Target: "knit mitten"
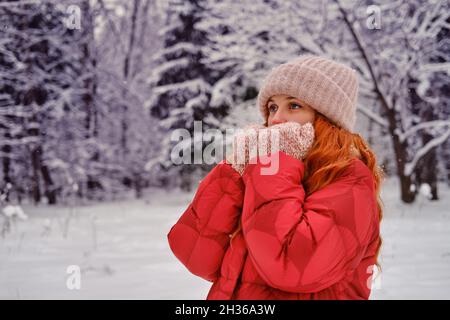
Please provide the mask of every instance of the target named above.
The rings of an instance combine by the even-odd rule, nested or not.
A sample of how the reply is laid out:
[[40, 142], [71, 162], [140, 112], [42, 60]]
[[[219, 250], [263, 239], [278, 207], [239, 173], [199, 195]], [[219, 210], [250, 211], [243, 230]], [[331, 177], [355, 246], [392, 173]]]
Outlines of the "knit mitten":
[[261, 156], [269, 154], [274, 154], [278, 151], [282, 151], [291, 156], [300, 160], [304, 159], [313, 144], [314, 138], [314, 128], [312, 123], [300, 124], [296, 122], [286, 122], [284, 123], [275, 125], [268, 127], [257, 125], [248, 126], [236, 134], [233, 140], [233, 151], [231, 155], [227, 156], [227, 160], [235, 170], [242, 174], [246, 166], [249, 162], [254, 160], [256, 156]]
[[274, 125], [266, 129], [259, 130], [259, 145], [263, 152], [259, 154], [272, 154], [278, 151], [282, 151], [287, 154], [299, 160], [303, 160], [311, 148], [314, 141], [315, 135], [313, 124], [309, 122], [302, 124], [292, 121], [291, 121], [280, 124]]

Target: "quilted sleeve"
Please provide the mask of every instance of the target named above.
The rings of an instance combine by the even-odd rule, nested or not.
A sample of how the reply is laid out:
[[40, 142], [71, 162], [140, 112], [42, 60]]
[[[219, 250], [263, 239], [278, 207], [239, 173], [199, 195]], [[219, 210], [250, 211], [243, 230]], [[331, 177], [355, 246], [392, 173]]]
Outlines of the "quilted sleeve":
[[236, 227], [242, 209], [244, 185], [241, 176], [223, 159], [208, 174], [200, 183], [193, 199], [179, 219], [172, 227], [167, 236], [170, 247], [174, 254], [186, 267], [192, 273], [209, 281], [213, 281], [218, 277], [222, 260], [230, 241], [229, 236]]
[[373, 177], [363, 163], [355, 163], [337, 180], [305, 198], [305, 192], [301, 182], [304, 172], [304, 163], [280, 151], [278, 170], [275, 174], [267, 175], [261, 174], [262, 163], [267, 163], [267, 160], [248, 165], [243, 175], [245, 194], [242, 216], [243, 233], [249, 250], [249, 255], [261, 277], [271, 286], [286, 291], [299, 293], [316, 292], [324, 289], [338, 282], [357, 266], [363, 255], [373, 234], [377, 210], [374, 191]]

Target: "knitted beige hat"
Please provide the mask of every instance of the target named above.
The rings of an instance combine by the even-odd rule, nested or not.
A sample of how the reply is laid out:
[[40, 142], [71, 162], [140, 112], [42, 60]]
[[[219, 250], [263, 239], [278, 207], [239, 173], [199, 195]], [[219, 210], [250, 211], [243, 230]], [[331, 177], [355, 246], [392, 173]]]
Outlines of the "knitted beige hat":
[[284, 94], [296, 97], [324, 115], [333, 122], [351, 132], [353, 130], [356, 119], [356, 107], [358, 91], [358, 81], [356, 71], [352, 68], [320, 56], [304, 55], [273, 68], [263, 82], [257, 98], [259, 107], [264, 118], [267, 112], [267, 102], [271, 96], [278, 94]]

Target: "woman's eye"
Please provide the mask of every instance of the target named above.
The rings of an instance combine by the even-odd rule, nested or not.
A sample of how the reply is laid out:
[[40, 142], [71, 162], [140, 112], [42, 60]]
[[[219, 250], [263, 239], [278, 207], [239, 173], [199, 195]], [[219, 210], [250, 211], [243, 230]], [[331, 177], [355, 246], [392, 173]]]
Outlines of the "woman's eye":
[[293, 107], [293, 109], [298, 109], [302, 107], [301, 105], [294, 103], [293, 104], [292, 102], [291, 107]]
[[268, 107], [270, 113], [271, 112], [275, 112], [277, 109], [276, 105], [273, 104]]

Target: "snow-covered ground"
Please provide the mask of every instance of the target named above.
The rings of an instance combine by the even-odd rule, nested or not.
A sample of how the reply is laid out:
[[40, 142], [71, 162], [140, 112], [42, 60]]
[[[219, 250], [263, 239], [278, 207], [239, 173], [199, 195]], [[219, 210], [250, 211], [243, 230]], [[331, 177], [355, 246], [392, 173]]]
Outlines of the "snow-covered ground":
[[[142, 200], [132, 200], [73, 207], [23, 206], [24, 212], [30, 217], [26, 220], [17, 220], [10, 231], [0, 238], [0, 299], [186, 299], [205, 299], [210, 283], [189, 273], [172, 254], [167, 244], [167, 233], [187, 206], [194, 194], [178, 192], [168, 193], [161, 190], [153, 190]], [[422, 197], [413, 205], [400, 204], [396, 178], [386, 181], [383, 197], [385, 204], [385, 215], [382, 224], [384, 243], [381, 259], [383, 270], [376, 283], [370, 299], [450, 299], [450, 191], [446, 185], [440, 185], [440, 201], [431, 202]], [[81, 271], [81, 289], [69, 290], [66, 283], [70, 275], [66, 269], [73, 264], [79, 266]]]

